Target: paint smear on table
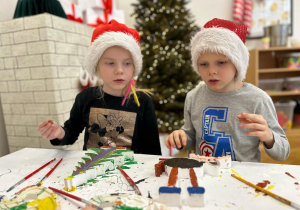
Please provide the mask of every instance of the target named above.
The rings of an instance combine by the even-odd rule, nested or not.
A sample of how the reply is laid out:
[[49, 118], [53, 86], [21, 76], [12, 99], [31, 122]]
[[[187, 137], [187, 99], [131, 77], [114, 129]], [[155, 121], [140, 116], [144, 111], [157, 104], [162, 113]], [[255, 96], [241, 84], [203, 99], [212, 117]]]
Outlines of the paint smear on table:
[[128, 165], [137, 164], [137, 161], [127, 161], [129, 162], [125, 162], [124, 165]]
[[124, 166], [120, 166], [120, 168], [125, 169], [130, 169], [130, 167], [123, 165]]
[[[269, 183], [270, 185], [270, 181], [266, 180], [263, 181], [263, 182], [256, 184], [258, 186], [262, 188], [265, 188]], [[263, 194], [265, 195], [263, 196], [267, 196], [267, 194], [265, 194], [260, 191], [256, 189], [255, 192], [258, 193], [258, 194], [253, 197], [257, 197]], [[270, 190], [274, 188], [275, 186], [273, 185], [268, 186], [265, 190]]]
[[297, 179], [289, 173], [287, 172], [284, 173], [291, 177], [295, 179]]
[[9, 171], [3, 174], [0, 174], [0, 178], [1, 177], [4, 175], [8, 174], [12, 172], [10, 169], [6, 169]]
[[139, 180], [134, 183], [138, 184], [146, 180], [148, 178], [144, 178], [144, 179]]

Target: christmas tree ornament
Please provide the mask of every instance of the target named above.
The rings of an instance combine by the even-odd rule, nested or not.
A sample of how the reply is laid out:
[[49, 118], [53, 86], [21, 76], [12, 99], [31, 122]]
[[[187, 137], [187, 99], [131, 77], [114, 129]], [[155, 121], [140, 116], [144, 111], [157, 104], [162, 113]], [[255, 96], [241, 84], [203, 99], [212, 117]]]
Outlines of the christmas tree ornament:
[[79, 81], [82, 88], [85, 89], [89, 87], [89, 77], [88, 72], [82, 69], [81, 68], [79, 75]]
[[89, 75], [89, 87], [96, 87], [98, 85], [98, 81], [97, 77], [93, 75]]

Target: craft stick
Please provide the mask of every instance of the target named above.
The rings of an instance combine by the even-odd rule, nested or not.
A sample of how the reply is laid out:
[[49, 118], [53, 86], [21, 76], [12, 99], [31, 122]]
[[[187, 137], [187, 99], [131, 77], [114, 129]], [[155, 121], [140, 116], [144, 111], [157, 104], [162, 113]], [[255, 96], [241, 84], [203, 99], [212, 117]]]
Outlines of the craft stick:
[[135, 190], [138, 195], [141, 195], [141, 193], [137, 185], [136, 184], [127, 174], [119, 165], [118, 168], [123, 175], [129, 183]]
[[76, 200], [84, 203], [88, 205], [89, 206], [93, 207], [99, 210], [103, 210], [102, 209], [101, 207], [94, 204], [89, 201], [84, 199], [71, 194], [55, 188], [49, 186], [48, 188], [60, 194], [62, 194], [66, 196]]
[[50, 176], [50, 175], [61, 162], [63, 159], [62, 157], [59, 162], [44, 176], [44, 177], [35, 185], [40, 186], [44, 183], [41, 182], [48, 177]]
[[163, 161], [168, 160], [171, 158], [159, 158], [159, 160], [165, 160]]
[[130, 91], [132, 82], [134, 81], [132, 79], [129, 83], [128, 88], [124, 97], [123, 101], [122, 102], [122, 106], [123, 106], [128, 95]]
[[8, 192], [15, 188], [15, 187], [19, 185], [29, 178], [42, 169], [48, 165], [52, 162], [56, 160], [56, 158], [53, 159], [36, 170], [35, 171], [28, 175], [24, 178], [9, 188], [6, 192]]
[[299, 205], [288, 200], [269, 191], [262, 188], [247, 181], [242, 178], [235, 175], [236, 174], [232, 174], [230, 175], [237, 179], [249, 185], [258, 190], [259, 190], [264, 193], [280, 201], [297, 209], [300, 209], [300, 205]]
[[131, 89], [134, 95], [135, 102], [136, 102], [139, 107], [140, 105], [138, 98], [136, 94], [136, 92], [132, 85], [131, 84]]

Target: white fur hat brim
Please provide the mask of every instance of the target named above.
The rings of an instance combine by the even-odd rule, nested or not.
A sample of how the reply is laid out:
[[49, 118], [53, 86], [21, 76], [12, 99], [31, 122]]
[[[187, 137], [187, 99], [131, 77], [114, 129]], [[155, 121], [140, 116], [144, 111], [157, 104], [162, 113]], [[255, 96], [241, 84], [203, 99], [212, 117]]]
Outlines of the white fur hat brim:
[[223, 28], [204, 28], [194, 36], [191, 40], [191, 47], [192, 63], [194, 69], [199, 75], [197, 62], [199, 58], [203, 52], [214, 52], [224, 54], [234, 64], [236, 68], [238, 73], [237, 77], [237, 81], [241, 81], [245, 79], [248, 66], [249, 58], [249, 52], [247, 48], [241, 39], [233, 32], [227, 29]]
[[84, 64], [85, 69], [89, 72], [90, 75], [92, 75], [96, 76], [97, 66], [99, 60], [106, 49], [113, 46], [118, 46], [122, 47], [130, 52], [132, 56], [133, 61], [135, 68], [133, 77], [134, 76], [138, 76], [141, 71], [142, 67], [142, 56], [140, 48], [137, 42], [134, 37], [130, 34], [127, 34], [123, 32], [119, 32], [109, 31], [102, 34], [94, 40], [89, 48], [85, 57]]

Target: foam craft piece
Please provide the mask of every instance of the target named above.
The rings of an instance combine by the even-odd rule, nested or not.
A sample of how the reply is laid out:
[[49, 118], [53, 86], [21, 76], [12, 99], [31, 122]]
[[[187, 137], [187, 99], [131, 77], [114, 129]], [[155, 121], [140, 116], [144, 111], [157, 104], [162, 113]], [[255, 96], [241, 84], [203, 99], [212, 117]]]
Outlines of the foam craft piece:
[[168, 176], [172, 173], [171, 172], [172, 168], [178, 168], [178, 178], [190, 178], [190, 173], [189, 169], [192, 168], [193, 168], [197, 176], [198, 177], [202, 177], [204, 173], [204, 170], [203, 163], [193, 159], [183, 158], [171, 158], [171, 159], [164, 161], [165, 166], [165, 170]]
[[187, 199], [187, 205], [191, 206], [192, 207], [203, 207], [204, 205], [204, 200], [205, 188], [201, 187], [188, 187], [187, 190], [189, 195]]
[[105, 175], [107, 171], [113, 171], [118, 166], [124, 165], [126, 161], [134, 161], [133, 151], [129, 150], [126, 150], [126, 148], [104, 147], [99, 148], [101, 149], [88, 149], [86, 156], [82, 158], [84, 162], [79, 162], [77, 167], [75, 171], [73, 171], [72, 175], [65, 178], [64, 181], [65, 187], [63, 188], [67, 191], [75, 191], [77, 187], [83, 185], [87, 184], [89, 180], [93, 180], [98, 176]]
[[[221, 161], [225, 166], [225, 161], [227, 161], [227, 157], [226, 159], [207, 159], [209, 158], [198, 160], [200, 159], [188, 158], [171, 158], [171, 159], [164, 161], [165, 168], [166, 174], [170, 176], [172, 168], [177, 167], [178, 167], [178, 178], [190, 178], [190, 173], [189, 169], [192, 167], [197, 177], [203, 177], [204, 174], [207, 174], [211, 176], [216, 177], [220, 175]], [[160, 168], [160, 163], [158, 163], [159, 165], [155, 167], [156, 169], [157, 170], [161, 169]], [[158, 173], [160, 172], [156, 171], [156, 174], [160, 174]], [[230, 162], [231, 164], [231, 160], [230, 158]]]
[[220, 168], [222, 169], [231, 168], [231, 157], [230, 155], [219, 157], [203, 156], [197, 155], [193, 153], [192, 152], [189, 156], [189, 158], [194, 159], [200, 161], [205, 161], [203, 162], [210, 161], [219, 161], [220, 163]]
[[216, 160], [214, 161], [205, 161], [204, 166], [204, 174], [207, 174], [211, 176], [216, 177], [220, 175], [220, 161]]
[[181, 188], [175, 187], [160, 187], [159, 190], [159, 202], [172, 207], [176, 206], [178, 207], [182, 205], [181, 198]]
[[164, 161], [159, 161], [159, 163], [155, 164], [155, 176], [157, 177], [161, 177], [159, 176], [163, 173], [161, 172], [165, 172], [165, 168]]

